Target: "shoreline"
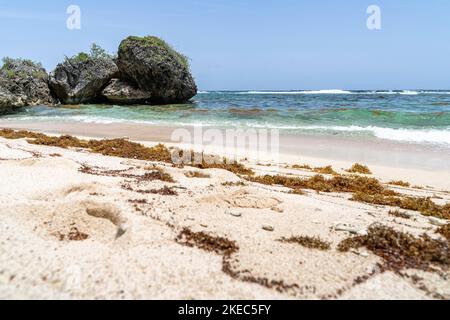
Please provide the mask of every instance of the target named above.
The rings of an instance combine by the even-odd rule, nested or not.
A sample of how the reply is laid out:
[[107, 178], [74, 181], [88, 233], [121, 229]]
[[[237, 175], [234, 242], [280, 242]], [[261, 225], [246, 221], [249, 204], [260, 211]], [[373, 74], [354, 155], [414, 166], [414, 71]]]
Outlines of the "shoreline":
[[[293, 134], [288, 134], [280, 132], [279, 151], [280, 155], [290, 157], [296, 156], [300, 157], [336, 160], [346, 162], [364, 162], [370, 165], [376, 165], [425, 170], [450, 170], [450, 148], [445, 148], [441, 146], [393, 141], [370, 137], [362, 139], [358, 137], [346, 137]], [[80, 137], [99, 138], [126, 138], [141, 142], [157, 142], [173, 144], [180, 144], [171, 140], [171, 135], [175, 129], [186, 129], [193, 136], [194, 130], [199, 129], [204, 131], [210, 129], [219, 130], [224, 134], [226, 128], [182, 126], [150, 125], [129, 123], [117, 124], [95, 124], [75, 122], [54, 123], [50, 122], [0, 121], [0, 128], [4, 128], [24, 130], [33, 130], [51, 134], [67, 134]], [[220, 145], [205, 144], [205, 148], [212, 147], [220, 147]]]
[[[49, 134], [67, 134], [83, 138], [100, 139], [126, 138], [147, 145], [153, 145], [160, 143], [184, 149], [190, 149], [216, 155], [236, 157], [238, 161], [246, 160], [258, 164], [270, 164], [279, 163], [281, 167], [286, 165], [307, 164], [314, 166], [326, 166], [331, 165], [339, 169], [349, 168], [353, 163], [362, 163], [371, 167], [376, 175], [385, 180], [409, 180], [412, 184], [424, 186], [431, 185], [450, 191], [450, 150], [435, 147], [370, 139], [362, 141], [357, 139], [343, 139], [339, 137], [317, 137], [280, 134], [280, 144], [279, 153], [276, 158], [269, 152], [258, 153], [256, 158], [247, 149], [225, 148], [221, 145], [198, 145], [177, 143], [170, 140], [170, 136], [174, 129], [180, 128], [161, 126], [150, 126], [135, 124], [90, 124], [74, 122], [70, 123], [0, 123], [0, 128], [6, 128], [37, 131]], [[181, 127], [193, 133], [194, 127]]]

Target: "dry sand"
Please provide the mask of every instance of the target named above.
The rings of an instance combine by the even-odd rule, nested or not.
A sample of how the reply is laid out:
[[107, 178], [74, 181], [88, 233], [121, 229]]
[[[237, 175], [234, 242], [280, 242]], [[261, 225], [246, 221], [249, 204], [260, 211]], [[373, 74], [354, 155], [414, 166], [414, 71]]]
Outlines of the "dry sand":
[[[291, 194], [283, 187], [244, 182], [232, 172], [216, 169], [201, 170], [210, 177], [194, 178], [185, 175], [194, 168], [174, 168], [166, 164], [104, 156], [81, 150], [72, 150], [28, 144], [25, 140], [0, 140], [0, 299], [50, 298], [55, 299], [255, 299], [415, 299], [450, 298], [450, 273], [439, 274], [409, 269], [404, 276], [391, 272], [377, 273], [379, 257], [364, 249], [343, 253], [336, 251], [337, 243], [353, 234], [348, 231], [339, 231], [338, 226], [347, 225], [355, 232], [362, 232], [376, 222], [416, 235], [426, 233], [435, 238], [436, 222], [416, 212], [411, 212], [413, 219], [396, 218], [388, 214], [390, 207], [373, 206], [348, 200], [349, 194], [321, 194], [307, 190], [305, 195]], [[401, 169], [384, 164], [371, 166], [375, 176], [385, 182], [394, 179], [401, 179], [427, 187], [423, 189], [397, 188], [405, 193], [424, 196], [435, 196], [438, 203], [450, 202], [450, 174], [448, 170]], [[184, 228], [226, 238], [240, 247], [227, 258], [220, 254], [181, 244], [175, 240]], [[331, 243], [331, 250], [323, 251], [277, 241], [280, 237], [301, 236], [316, 236]], [[282, 163], [331, 164], [338, 170], [349, 167], [350, 161], [288, 155], [282, 155]], [[129, 175], [141, 175], [152, 170], [153, 164], [170, 174], [176, 182], [138, 181]], [[140, 194], [137, 190], [158, 190], [166, 186], [172, 187], [179, 195]], [[249, 162], [248, 165], [260, 174], [274, 173], [275, 167]], [[283, 165], [278, 170], [285, 174], [300, 176], [312, 175], [307, 171], [287, 169]], [[98, 174], [83, 173], [79, 170], [84, 164], [96, 169]], [[369, 280], [360, 282], [356, 280], [370, 275]]]

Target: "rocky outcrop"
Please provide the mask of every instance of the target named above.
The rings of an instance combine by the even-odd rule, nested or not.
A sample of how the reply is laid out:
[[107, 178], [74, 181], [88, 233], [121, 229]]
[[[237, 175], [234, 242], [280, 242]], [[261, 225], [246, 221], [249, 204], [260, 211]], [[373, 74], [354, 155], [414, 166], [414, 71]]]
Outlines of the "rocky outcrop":
[[3, 65], [0, 71], [0, 112], [6, 112], [27, 106], [42, 105], [51, 105], [56, 102], [52, 96], [48, 84], [48, 76], [44, 68], [39, 64], [29, 60], [5, 58]]
[[103, 57], [95, 58], [82, 53], [74, 57], [67, 58], [65, 62], [58, 64], [56, 68], [50, 75], [49, 84], [54, 93], [61, 103], [70, 104], [91, 103], [96, 102], [100, 96], [102, 91], [112, 78], [116, 76], [118, 72], [118, 68], [111, 58]]
[[10, 113], [14, 111], [23, 107], [30, 106], [27, 102], [27, 98], [25, 95], [19, 94], [13, 94], [7, 90], [3, 89], [5, 88], [0, 88], [0, 114]]
[[103, 102], [108, 102], [118, 104], [160, 104], [185, 103], [197, 93], [197, 87], [190, 72], [187, 58], [173, 49], [162, 40], [156, 37], [135, 37], [131, 36], [121, 42], [117, 58], [113, 58], [97, 45], [92, 45], [90, 54], [81, 53], [58, 64], [55, 70], [49, 76], [41, 65], [28, 60], [5, 58], [3, 66], [0, 70], [0, 112], [13, 111], [21, 107], [37, 105], [52, 105], [59, 102], [65, 104], [77, 104]]
[[9, 91], [4, 89], [0, 87], [0, 115], [3, 114], [12, 112], [16, 109], [26, 106], [25, 101], [25, 97], [21, 95], [12, 95]]
[[127, 105], [132, 104], [147, 104], [151, 99], [151, 93], [137, 88], [133, 86], [118, 79], [112, 79], [110, 83], [102, 92], [103, 97], [110, 103], [119, 104], [123, 104]]
[[147, 37], [129, 37], [121, 42], [118, 53], [117, 64], [119, 68], [122, 80], [136, 86], [140, 89], [151, 93], [150, 103], [155, 104], [180, 103], [185, 102], [194, 96], [197, 92], [197, 88], [193, 78], [190, 73], [187, 58], [174, 50], [161, 39], [149, 36]]

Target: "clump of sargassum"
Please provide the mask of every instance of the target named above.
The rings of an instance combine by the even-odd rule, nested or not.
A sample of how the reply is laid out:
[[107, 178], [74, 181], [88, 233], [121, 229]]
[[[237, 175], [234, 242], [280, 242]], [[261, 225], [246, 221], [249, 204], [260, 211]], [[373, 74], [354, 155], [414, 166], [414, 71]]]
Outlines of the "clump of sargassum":
[[371, 170], [366, 166], [358, 163], [355, 163], [350, 169], [346, 170], [347, 172], [352, 173], [370, 174], [372, 174]]
[[396, 186], [406, 187], [410, 187], [410, 183], [400, 180], [393, 180], [395, 181], [390, 181], [388, 184]]
[[313, 249], [324, 250], [328, 250], [331, 248], [331, 244], [328, 242], [324, 241], [317, 237], [303, 236], [293, 236], [289, 238], [282, 238], [277, 241], [279, 241], [285, 243], [299, 244], [300, 245], [307, 248]]
[[337, 172], [333, 169], [331, 165], [327, 166], [321, 167], [317, 167], [312, 170], [314, 171], [321, 174], [337, 175]]
[[322, 174], [336, 175], [338, 174], [333, 168], [331, 165], [322, 167], [311, 167], [310, 165], [306, 164], [300, 165], [296, 164], [291, 167], [294, 169], [298, 169], [311, 171]]
[[387, 213], [390, 215], [401, 218], [408, 219], [410, 218], [410, 215], [406, 214], [408, 213], [402, 212], [399, 210], [391, 210]]
[[263, 277], [256, 277], [250, 274], [248, 270], [243, 271], [235, 270], [233, 267], [232, 255], [237, 252], [238, 252], [239, 248], [236, 242], [223, 237], [211, 235], [204, 232], [195, 232], [188, 228], [184, 228], [179, 234], [175, 240], [179, 243], [191, 247], [195, 247], [206, 251], [213, 252], [222, 256], [222, 271], [226, 274], [233, 278], [241, 281], [259, 284], [268, 288], [272, 288], [280, 292], [298, 289], [300, 287], [296, 284], [287, 284], [281, 280], [273, 280]]
[[[331, 165], [320, 167], [311, 167], [311, 166], [307, 164], [299, 165], [297, 164], [292, 166], [293, 169], [299, 169], [312, 171], [321, 174], [336, 175], [338, 174]], [[371, 170], [366, 166], [358, 163], [356, 163], [349, 169], [345, 170], [346, 172], [353, 173], [368, 174], [372, 174]]]
[[381, 267], [385, 270], [390, 270], [399, 271], [403, 269], [414, 268], [430, 271], [432, 266], [448, 267], [450, 263], [450, 253], [448, 241], [438, 240], [432, 238], [424, 233], [419, 239], [409, 234], [397, 231], [390, 227], [379, 225], [373, 225], [368, 230], [367, 235], [354, 237], [343, 240], [338, 246], [338, 250], [344, 252], [364, 246], [375, 254], [383, 259], [384, 263]]
[[68, 233], [66, 234], [64, 234], [60, 232], [55, 233], [54, 235], [61, 241], [66, 241], [64, 240], [73, 241], [80, 241], [85, 240], [90, 236], [87, 234], [79, 231], [77, 227], [72, 227]]
[[450, 224], [446, 224], [446, 225], [440, 227], [437, 231], [437, 233], [441, 234], [444, 237], [450, 242]]

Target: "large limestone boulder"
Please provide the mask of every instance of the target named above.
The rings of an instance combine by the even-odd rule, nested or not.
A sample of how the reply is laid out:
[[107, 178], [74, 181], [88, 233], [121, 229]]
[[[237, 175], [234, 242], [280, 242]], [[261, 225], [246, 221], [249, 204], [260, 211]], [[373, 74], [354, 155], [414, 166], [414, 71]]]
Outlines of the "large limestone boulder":
[[131, 36], [122, 41], [119, 48], [117, 62], [120, 72], [120, 76], [121, 80], [136, 86], [140, 89], [151, 93], [151, 97], [148, 102], [154, 104], [182, 103], [187, 101], [197, 93], [197, 88], [193, 78], [190, 73], [187, 58], [174, 50], [166, 43], [162, 40], [156, 37], [149, 36], [145, 37], [139, 37]]
[[100, 96], [103, 89], [118, 72], [118, 68], [112, 58], [108, 57], [94, 57], [85, 53], [81, 53], [76, 56], [71, 58], [67, 58], [63, 63], [58, 64], [56, 68], [50, 75], [49, 85], [61, 103], [68, 104], [93, 103], [97, 101]]
[[40, 64], [29, 60], [5, 58], [3, 61], [3, 65], [0, 70], [0, 112], [6, 112], [13, 111], [21, 107], [39, 105], [51, 105], [56, 102], [51, 93], [48, 84], [48, 76], [45, 70]]
[[140, 89], [133, 86], [118, 79], [112, 79], [108, 86], [104, 89], [102, 93], [103, 97], [107, 99], [110, 103], [126, 105], [133, 104], [148, 104], [151, 99], [151, 93]]

